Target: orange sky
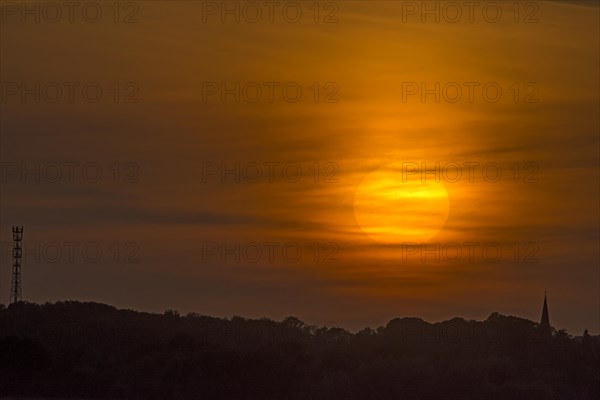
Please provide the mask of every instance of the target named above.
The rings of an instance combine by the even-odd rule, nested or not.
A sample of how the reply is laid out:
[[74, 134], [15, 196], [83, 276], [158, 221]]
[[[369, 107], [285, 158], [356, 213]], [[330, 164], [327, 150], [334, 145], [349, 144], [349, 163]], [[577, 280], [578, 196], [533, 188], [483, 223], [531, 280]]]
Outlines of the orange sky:
[[[208, 13], [207, 3], [184, 1], [139, 1], [137, 9], [121, 9], [120, 20], [134, 10], [135, 23], [114, 23], [114, 10], [103, 4], [103, 17], [95, 24], [74, 13], [74, 22], [36, 22], [3, 4], [0, 46], [1, 79], [2, 241], [10, 243], [10, 225], [25, 224], [25, 239], [47, 248], [50, 242], [99, 243], [104, 255], [98, 262], [85, 261], [76, 251], [75, 262], [26, 259], [23, 276], [25, 299], [40, 302], [67, 299], [94, 300], [137, 309], [160, 311], [170, 308], [213, 315], [281, 318], [293, 314], [307, 322], [355, 328], [380, 325], [397, 316], [419, 316], [432, 322], [452, 317], [485, 318], [494, 311], [538, 320], [544, 291], [548, 291], [552, 325], [578, 335], [586, 328], [598, 334], [598, 248], [599, 8], [553, 1], [529, 2], [515, 15], [514, 2], [500, 2], [503, 16], [493, 24], [477, 9], [470, 23], [466, 8], [460, 22], [425, 20], [404, 1], [321, 3], [317, 24], [312, 2], [300, 2], [304, 14], [293, 24], [275, 10], [273, 24], [265, 17], [256, 23]], [[23, 161], [28, 165], [77, 162], [99, 164], [104, 176], [96, 183], [80, 179], [21, 183], [19, 177]], [[462, 167], [462, 178], [421, 185], [415, 166]], [[114, 263], [113, 243], [134, 242], [138, 263]], [[114, 182], [114, 162], [135, 164], [136, 183]], [[0, 299], [7, 301], [11, 257], [3, 250]], [[80, 87], [92, 81], [104, 89], [99, 102], [85, 101]], [[440, 257], [439, 263], [414, 246], [413, 241], [426, 242]], [[41, 101], [20, 92], [24, 84], [30, 88], [40, 81]], [[222, 166], [236, 167], [248, 176], [220, 175]], [[64, 90], [56, 103], [49, 102], [54, 81]], [[77, 82], [73, 102], [67, 100], [65, 82]], [[240, 101], [220, 89], [233, 89], [238, 82]], [[440, 93], [422, 96], [422, 84], [431, 91], [439, 83]], [[238, 255], [218, 256], [223, 244]], [[264, 253], [253, 262], [254, 242]], [[492, 179], [498, 166], [503, 174], [496, 183]], [[471, 260], [467, 243], [477, 243]], [[453, 260], [457, 245], [464, 256]], [[253, 182], [258, 165], [263, 176]], [[492, 263], [497, 247], [503, 254]], [[303, 255], [293, 261], [298, 245]], [[303, 96], [292, 101], [299, 87]], [[496, 87], [503, 95], [494, 101]], [[116, 81], [120, 97], [114, 101]]]

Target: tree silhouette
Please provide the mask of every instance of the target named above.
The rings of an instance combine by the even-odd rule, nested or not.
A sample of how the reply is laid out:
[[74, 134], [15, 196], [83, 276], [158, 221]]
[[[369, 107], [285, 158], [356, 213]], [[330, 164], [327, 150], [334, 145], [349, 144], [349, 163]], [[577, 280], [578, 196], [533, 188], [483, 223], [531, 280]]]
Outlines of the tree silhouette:
[[293, 316], [279, 322], [268, 319], [253, 320], [240, 317], [222, 319], [191, 313], [183, 316], [171, 309], [162, 315], [123, 310], [97, 303], [59, 302], [54, 304], [19, 303], [0, 308], [0, 394], [4, 396], [73, 399], [292, 399], [378, 399], [593, 399], [600, 398], [600, 339], [585, 331], [582, 337], [573, 337], [563, 330], [542, 333], [537, 324], [525, 319], [493, 313], [484, 321], [469, 321], [459, 318], [432, 324], [417, 318], [397, 318], [375, 329], [366, 328], [354, 334], [340, 328], [310, 326]]

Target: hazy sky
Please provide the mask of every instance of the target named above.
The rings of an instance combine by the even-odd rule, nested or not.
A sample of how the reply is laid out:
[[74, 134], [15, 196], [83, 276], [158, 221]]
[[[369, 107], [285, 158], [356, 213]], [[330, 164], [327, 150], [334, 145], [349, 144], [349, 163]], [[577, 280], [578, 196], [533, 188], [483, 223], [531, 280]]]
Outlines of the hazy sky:
[[105, 302], [120, 307], [161, 312], [170, 308], [212, 315], [281, 318], [292, 314], [309, 323], [336, 325], [352, 329], [380, 325], [397, 316], [418, 316], [433, 322], [457, 316], [483, 320], [493, 311], [539, 320], [544, 293], [547, 289], [551, 324], [578, 335], [586, 328], [599, 334], [599, 172], [599, 7], [556, 2], [482, 2], [469, 8], [465, 2], [429, 2], [425, 11], [419, 2], [381, 1], [283, 2], [271, 7], [268, 2], [139, 1], [83, 3], [71, 10], [36, 2], [3, 2], [1, 25], [1, 221], [2, 259], [0, 298], [6, 304], [10, 292], [11, 225], [25, 225], [24, 300], [39, 302], [73, 299]]

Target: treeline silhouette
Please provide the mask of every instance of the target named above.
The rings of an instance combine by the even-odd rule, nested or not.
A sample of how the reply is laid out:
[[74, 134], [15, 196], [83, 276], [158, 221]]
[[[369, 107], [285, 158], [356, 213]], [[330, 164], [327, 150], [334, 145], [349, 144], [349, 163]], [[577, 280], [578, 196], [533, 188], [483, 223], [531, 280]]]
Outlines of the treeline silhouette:
[[68, 301], [51, 304], [17, 303], [8, 307], [0, 306], [0, 397], [76, 399], [275, 399], [279, 400], [322, 399], [335, 400], [438, 399], [574, 399], [600, 399], [600, 339], [588, 334], [575, 338], [562, 331], [544, 328], [529, 320], [494, 313], [485, 321], [469, 321], [459, 318], [432, 324], [417, 318], [398, 318], [377, 329], [366, 328], [354, 335], [344, 329], [310, 326], [291, 316], [279, 322], [267, 319], [253, 320], [241, 318], [221, 319], [191, 313], [183, 316], [174, 311], [156, 314], [117, 309], [103, 304]]

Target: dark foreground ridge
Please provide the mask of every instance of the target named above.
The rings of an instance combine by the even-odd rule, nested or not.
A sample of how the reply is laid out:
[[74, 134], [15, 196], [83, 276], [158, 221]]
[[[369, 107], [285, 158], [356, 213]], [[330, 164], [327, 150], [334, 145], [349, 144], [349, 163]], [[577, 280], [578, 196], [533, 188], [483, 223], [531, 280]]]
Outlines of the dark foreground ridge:
[[98, 303], [61, 302], [53, 304], [18, 303], [6, 308], [0, 305], [0, 397], [36, 397], [66, 399], [316, 399], [395, 399], [528, 399], [600, 399], [600, 339], [589, 335], [573, 338], [564, 331], [546, 329], [529, 320], [494, 313], [485, 321], [469, 321], [459, 318], [432, 324], [417, 318], [397, 318], [375, 330], [367, 328], [353, 335], [344, 329], [309, 326], [292, 316], [280, 322], [265, 319], [251, 320], [238, 317], [221, 319], [195, 314], [181, 315], [170, 310], [161, 315], [125, 310]]

